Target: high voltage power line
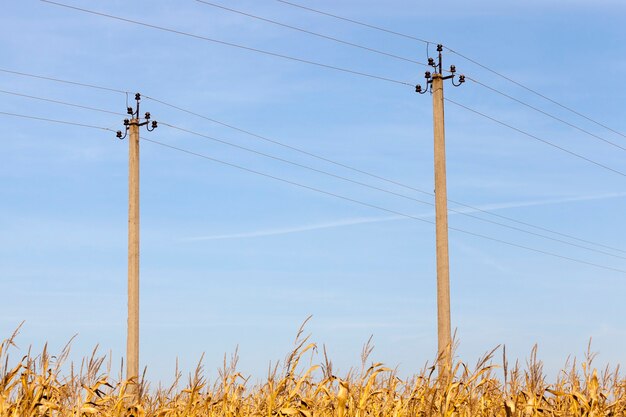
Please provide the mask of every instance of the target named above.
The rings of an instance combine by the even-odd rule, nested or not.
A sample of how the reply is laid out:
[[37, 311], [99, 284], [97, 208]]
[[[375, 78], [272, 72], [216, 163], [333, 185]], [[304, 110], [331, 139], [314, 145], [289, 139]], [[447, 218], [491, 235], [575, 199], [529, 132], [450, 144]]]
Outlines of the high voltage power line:
[[481, 86], [502, 96], [514, 101], [542, 114], [588, 135], [599, 140], [625, 151], [626, 151], [626, 147], [604, 138], [565, 120], [540, 109], [514, 97], [499, 90], [475, 79], [470, 76], [466, 76], [466, 79], [471, 81]]
[[[158, 144], [162, 146], [207, 159], [242, 170], [286, 183], [351, 202], [361, 205], [430, 224], [434, 224], [434, 222], [423, 218], [362, 201], [331, 192], [265, 173], [195, 152], [149, 139], [143, 138], [141, 140], [147, 141]], [[450, 226], [450, 230], [468, 235], [539, 253], [558, 258], [617, 272], [626, 273], [626, 271], [616, 268], [550, 252], [496, 238], [486, 235]], [[57, 123], [74, 126], [114, 132], [114, 130], [109, 128], [86, 124], [62, 120], [45, 118], [6, 112], [0, 112], [0, 115], [5, 115], [41, 121]], [[198, 134], [194, 132], [176, 126], [161, 122], [162, 125], [191, 134]], [[620, 258], [624, 258], [623, 257], [573, 244], [573, 246], [593, 251]], [[466, 215], [469, 213], [458, 212], [459, 214]], [[562, 240], [561, 243], [572, 244]], [[433, 205], [430, 202], [425, 204]], [[497, 223], [486, 220], [489, 222], [497, 224]], [[484, 221], [485, 219], [476, 218]], [[526, 232], [520, 229], [519, 231]]]
[[[382, 181], [433, 197], [434, 193], [430, 192], [387, 178], [354, 167], [319, 155], [285, 143], [258, 134], [215, 119], [149, 96], [144, 96], [144, 98], [159, 103], [163, 105], [234, 130], [267, 142], [272, 143], [320, 160]], [[466, 204], [456, 200], [448, 199], [448, 201], [471, 210], [493, 216], [526, 226], [572, 239], [577, 241], [602, 247], [624, 253], [626, 253], [626, 251], [613, 247], [583, 239], [546, 228], [518, 220], [513, 218], [488, 211], [475, 206]]]
[[126, 114], [118, 112], [111, 111], [104, 109], [81, 105], [64, 101], [57, 100], [19, 93], [11, 91], [5, 90], [0, 89], [0, 93], [26, 98], [63, 105], [78, 108], [94, 111], [111, 114], [119, 116], [125, 116]]
[[[375, 49], [345, 41], [340, 39], [279, 22], [202, 0], [196, 0], [197, 2], [254, 18], [295, 30], [303, 32], [344, 44], [409, 62], [421, 65], [428, 65], [418, 61], [388, 53]], [[626, 147], [622, 146], [579, 127], [514, 97], [488, 85], [470, 76], [466, 78], [479, 85], [547, 116], [604, 142], [626, 151]], [[205, 37], [132, 20], [89, 10], [66, 5], [48, 0], [40, 0], [45, 2], [81, 11], [145, 26], [179, 34], [225, 44], [229, 46], [243, 47], [240, 45], [224, 42]], [[347, 69], [300, 59], [280, 54], [270, 53], [269, 54], [283, 58], [294, 59], [305, 63], [324, 66], [328, 68], [385, 80], [392, 81], [407, 85], [412, 85], [412, 84]], [[581, 156], [560, 146], [554, 145], [542, 139], [541, 141], [580, 158], [604, 168], [623, 175], [621, 172]], [[513, 129], [519, 132], [519, 130], [498, 121], [492, 118], [488, 119]], [[242, 47], [245, 49], [250, 49], [256, 52], [268, 53], [254, 48]], [[467, 110], [474, 111], [465, 106], [460, 106]], [[295, 3], [283, 2], [287, 4], [293, 5]], [[527, 136], [534, 137], [534, 135], [528, 135]]]
[[60, 124], [70, 125], [80, 127], [95, 129], [113, 132], [117, 132], [114, 129], [92, 125], [62, 120], [40, 117], [29, 115], [20, 114], [9, 112], [0, 111], [0, 115], [22, 118], [55, 123]]
[[402, 85], [413, 86], [412, 83], [407, 82], [359, 71], [318, 62], [286, 55], [238, 44], [207, 37], [157, 25], [112, 15], [69, 5], [48, 0], [40, 0], [40, 1], [58, 6], [67, 8], [82, 12], [112, 19], [163, 31], [179, 35], [245, 50], [280, 58], [334, 70], [355, 75], [376, 79]]
[[283, 27], [315, 36], [342, 44], [357, 48], [392, 58], [419, 65], [428, 67], [428, 64], [409, 58], [390, 53], [373, 48], [347, 41], [331, 36], [326, 35], [291, 25], [286, 24], [275, 20], [262, 17], [214, 3], [203, 0], [195, 0], [198, 2], [210, 6], [249, 17]]
[[[406, 195], [358, 181], [322, 170], [310, 166], [295, 162], [250, 148], [235, 144], [231, 142], [174, 125], [161, 121], [160, 124], [171, 128], [180, 131], [242, 150], [285, 163], [348, 182], [371, 189], [406, 199], [411, 201], [430, 206], [435, 206], [432, 202], [425, 201], [411, 197]], [[487, 219], [482, 218], [463, 211], [448, 208], [448, 211], [477, 220], [500, 226], [506, 228], [557, 242], [571, 246], [622, 259], [626, 259], [626, 257], [609, 253], [604, 251], [565, 241], [564, 240], [529, 231], [513, 226]]]
[[[388, 78], [334, 66], [275, 53], [218, 40], [206, 37], [142, 22], [112, 15], [55, 2], [50, 0], [40, 0], [40, 1], [83, 12], [113, 19], [169, 32], [190, 37], [235, 47], [279, 57], [324, 67], [357, 75], [393, 82], [399, 84], [408, 85], [412, 86], [413, 84]], [[530, 137], [592, 164], [625, 177], [625, 173], [572, 151], [514, 127], [478, 111], [473, 110], [468, 107], [446, 99], [448, 101], [474, 113], [481, 115], [490, 120]]]
[[[620, 171], [570, 150], [547, 140], [539, 137], [507, 123], [499, 120], [493, 117], [447, 98], [445, 100], [462, 108], [475, 114], [477, 114], [485, 118], [519, 133], [557, 149], [577, 158], [585, 161], [604, 169], [625, 177], [626, 173]], [[179, 107], [169, 105], [182, 111], [201, 117], [211, 121], [215, 121], [213, 119], [207, 118], [197, 114], [197, 113], [185, 110]], [[155, 99], [162, 104], [168, 105], [168, 104]], [[230, 127], [224, 123], [216, 122], [217, 123]], [[258, 135], [252, 133], [252, 136], [259, 137]], [[266, 140], [266, 138], [260, 137], [262, 139]], [[148, 95], [146, 98], [151, 99]], [[243, 131], [245, 133], [251, 133]], [[242, 131], [241, 129], [236, 129]]]
[[[186, 32], [121, 17], [68, 5], [48, 0], [40, 0], [40, 1], [96, 15], [190, 37], [264, 54], [352, 74], [414, 87], [412, 83], [407, 82], [363, 72], [281, 54], [193, 34]], [[347, 41], [334, 37], [311, 31], [223, 6], [203, 0], [195, 0], [197, 2], [264, 21], [294, 30], [306, 33], [389, 57], [420, 65], [428, 65], [418, 61]], [[467, 79], [485, 88], [577, 130], [622, 150], [626, 150], [625, 147], [573, 124], [501, 91], [480, 81], [473, 77], [467, 76]], [[375, 29], [429, 44], [434, 42], [428, 41], [387, 29], [331, 14], [283, 0], [276, 0], [282, 3]], [[449, 48], [444, 48], [526, 89], [594, 123], [622, 136], [626, 136], [604, 125], [525, 86]], [[101, 87], [101, 89], [119, 92], [124, 91]]]
[[392, 30], [369, 24], [355, 20], [333, 14], [316, 9], [308, 7], [288, 1], [282, 0], [275, 0], [281, 3], [296, 7], [302, 9], [316, 13], [324, 15], [348, 22], [380, 31], [398, 36], [428, 44], [436, 44], [436, 42], [430, 41], [413, 36], [405, 34]]
[[[234, 12], [242, 14], [259, 19], [290, 28], [308, 33], [359, 48], [364, 49], [381, 54], [411, 62], [420, 64], [422, 63], [416, 61], [390, 54], [352, 43], [340, 40], [340, 39], [309, 31], [289, 25], [263, 18], [207, 2], [199, 0], [196, 0], [202, 3], [225, 9]], [[512, 129], [518, 132], [545, 143], [565, 152], [601, 167], [612, 171], [624, 176], [624, 174], [605, 165], [597, 162], [542, 139], [495, 119], [480, 112], [474, 110], [455, 102], [452, 104], [457, 104], [465, 109], [486, 117], [490, 120]], [[223, 43], [214, 39], [202, 37], [184, 32], [145, 23], [97, 12], [96, 12], [46, 0], [41, 1], [85, 12], [107, 17], [128, 22], [179, 34], [216, 42]], [[473, 81], [480, 85], [521, 103], [527, 106], [578, 129], [586, 133], [590, 133], [577, 127], [531, 106], [493, 88], [472, 78]], [[322, 63], [322, 66], [343, 71], [344, 69], [332, 66], [328, 66]], [[349, 70], [346, 72], [350, 72], [359, 75], [371, 76], [371, 74], [364, 74]], [[270, 55], [280, 56], [279, 57], [291, 59], [291, 57], [270, 53]], [[301, 62], [310, 63], [317, 65], [318, 63], [302, 60], [296, 58], [296, 60], [300, 60]], [[226, 43], [229, 46], [241, 47], [241, 45]], [[265, 53], [267, 51], [262, 51], [252, 48], [253, 51]], [[388, 78], [374, 76], [373, 78], [380, 78], [388, 81]], [[122, 92], [121, 90], [108, 89], [108, 90]], [[598, 137], [598, 138], [615, 145], [611, 142]], [[252, 49], [250, 48], [244, 47], [244, 49]], [[411, 85], [408, 83], [402, 83], [404, 84]], [[524, 222], [517, 222], [522, 224]], [[532, 227], [538, 228], [533, 225]], [[583, 241], [581, 239], [576, 240]], [[293, 3], [288, 3], [293, 5]]]
[[23, 76], [62, 83], [85, 87], [102, 90], [124, 94], [128, 94], [130, 92], [126, 91], [97, 85], [84, 83], [62, 79], [44, 76], [32, 74], [0, 68], [0, 72], [8, 73]]
[[[388, 57], [423, 66], [428, 66], [427, 64], [408, 58], [344, 40], [317, 32], [312, 31], [259, 16], [254, 14], [235, 9], [204, 0], [195, 0], [196, 2], [227, 11], [283, 27], [329, 40], [342, 44], [361, 49]], [[553, 115], [532, 105], [499, 90], [480, 81], [473, 77], [466, 75], [466, 79], [471, 81], [491, 91], [555, 120], [590, 136], [620, 149], [626, 151], [626, 147], [593, 133], [563, 119]], [[293, 3], [283, 2], [287, 4], [294, 5]], [[308, 11], [313, 9], [306, 8]]]
[[[161, 104], [246, 134], [251, 136], [307, 155], [338, 166], [396, 185], [431, 196], [435, 194], [349, 166], [284, 143], [254, 133], [183, 108], [149, 96], [143, 97]], [[626, 251], [606, 245], [577, 237], [525, 222], [506, 216], [497, 214], [477, 207], [453, 200], [448, 201], [475, 211], [547, 232], [574, 240], [623, 253]], [[619, 256], [557, 239], [496, 222], [480, 218], [458, 210], [450, 209], [450, 211], [478, 219], [487, 222], [559, 242], [612, 256]], [[0, 71], [47, 80], [124, 93], [124, 91], [95, 85], [82, 83], [21, 72], [0, 69]], [[95, 108], [62, 101], [0, 90], [6, 93], [33, 99], [109, 113], [120, 114], [108, 110]], [[308, 167], [304, 167], [354, 183], [413, 200], [424, 204], [433, 205], [427, 202], [357, 181]], [[234, 146], [239, 146], [194, 132], [188, 132]], [[290, 161], [260, 153], [267, 157], [280, 160], [284, 162], [294, 164]], [[244, 148], [252, 153], [257, 151]]]
[[[398, 186], [430, 196], [434, 196], [434, 193], [430, 192], [378, 175], [351, 166], [319, 155], [268, 137], [264, 136], [258, 134], [198, 113], [152, 97], [144, 95], [145, 99], [153, 101], [163, 105], [211, 122], [245, 134], [250, 136], [297, 152], [334, 165]], [[496, 217], [539, 230], [551, 233], [585, 243], [590, 244], [624, 253], [626, 253], [626, 250], [623, 250], [556, 231], [543, 227], [535, 225], [506, 216], [491, 212], [478, 207], [466, 204], [456, 200], [448, 199], [448, 201], [463, 207], [492, 216]]]
[[[47, 0], [40, 0], [44, 2], [85, 12], [128, 22], [166, 31], [236, 47], [241, 47], [263, 53], [268, 52], [246, 47], [171, 29], [97, 12]], [[485, 117], [488, 119], [554, 147], [593, 164], [621, 175], [626, 176], [623, 172], [614, 169], [547, 141], [509, 125], [459, 103], [453, 102], [463, 108]], [[249, 14], [200, 0], [195, 0], [199, 2], [266, 21], [293, 29], [302, 31], [360, 48], [406, 60], [411, 60], [359, 45], [343, 41], [339, 39], [306, 30]], [[525, 103], [474, 79], [471, 79], [476, 83], [516, 101], [592, 136], [623, 149], [621, 146], [591, 133]], [[282, 0], [277, 0], [283, 3], [302, 8], [375, 29], [391, 33], [427, 43], [431, 42], [374, 26], [302, 6]], [[374, 78], [411, 85], [408, 83], [350, 70], [310, 61], [269, 52], [272, 55], [283, 58], [292, 59], [306, 63], [323, 66], [329, 68], [352, 73], [356, 75], [363, 75]], [[457, 53], [449, 48], [445, 48], [452, 52]], [[112, 91], [122, 91], [110, 89]]]
[[[482, 63], [451, 48], [443, 45], [444, 49], [486, 70], [493, 74], [522, 88], [529, 92], [566, 110], [613, 133], [626, 138], [626, 134], [616, 130], [572, 108], [557, 101], [495, 70]], [[436, 44], [437, 42], [427, 40], [386, 28], [370, 24], [360, 21], [306, 6], [291, 1], [283, 0], [276, 0], [277, 2], [304, 10], [361, 26], [407, 39], [427, 44]]]
[[[228, 162], [202, 154], [146, 138], [142, 138], [141, 140], [157, 144], [163, 147], [175, 150], [235, 168], [251, 173], [313, 191], [347, 201], [403, 217], [427, 223], [434, 224], [434, 222], [419, 217], [358, 200], [286, 179]], [[464, 234], [522, 249], [577, 263], [626, 274], [626, 270], [586, 261], [523, 245], [454, 227], [448, 229]], [[113, 129], [97, 126], [67, 121], [61, 120], [43, 118], [5, 112], [0, 112], [0, 114], [42, 121], [58, 123], [80, 127], [103, 130], [113, 132]]]
[[443, 46], [449, 51], [457, 55], [462, 58], [467, 60], [492, 73], [544, 99], [590, 122], [622, 137], [626, 138], [626, 134], [616, 130], [580, 112], [553, 99], [504, 75], [484, 65], [479, 62], [464, 55], [454, 50]]
[[626, 177], [626, 173], [610, 167], [577, 153], [527, 132], [483, 113], [448, 98], [445, 98], [446, 101], [487, 119], [524, 135], [538, 141], [569, 154], [575, 157], [622, 176]]
[[[178, 151], [215, 162], [241, 170], [285, 183], [351, 202], [403, 217], [431, 224], [435, 222], [419, 217], [365, 202], [310, 186], [262, 172], [202, 154], [160, 142], [151, 139], [141, 138], [141, 140], [157, 144], [163, 147]], [[451, 227], [448, 229], [464, 234], [492, 241], [538, 253], [583, 264], [626, 274], [626, 270], [611, 267], [561, 255], [526, 246], [458, 228]]]

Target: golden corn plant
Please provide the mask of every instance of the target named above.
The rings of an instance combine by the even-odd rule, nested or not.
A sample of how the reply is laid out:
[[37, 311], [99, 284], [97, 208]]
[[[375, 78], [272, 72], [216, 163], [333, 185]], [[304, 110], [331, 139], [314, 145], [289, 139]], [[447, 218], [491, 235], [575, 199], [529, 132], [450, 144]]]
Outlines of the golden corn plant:
[[[300, 328], [293, 349], [282, 363], [270, 368], [266, 379], [254, 385], [237, 370], [237, 352], [228, 363], [225, 358], [217, 380], [212, 383], [206, 379], [201, 360], [184, 385], [178, 366], [172, 386], [151, 388], [145, 381], [145, 375], [138, 381], [126, 381], [111, 374], [110, 363], [105, 367], [105, 357], [99, 357], [96, 350], [76, 368], [69, 364], [69, 375], [61, 376], [61, 368], [69, 353], [69, 345], [57, 356], [50, 355], [47, 348], [34, 357], [30, 351], [19, 360], [11, 362], [8, 351], [13, 349], [17, 332], [0, 344], [0, 417], [323, 417], [613, 417], [626, 416], [626, 379], [620, 375], [619, 368], [599, 370], [593, 367], [593, 355], [589, 353], [579, 366], [575, 360], [567, 362], [552, 384], [547, 381], [534, 347], [524, 369], [517, 363], [509, 369], [504, 347], [502, 365], [494, 362], [495, 349], [485, 355], [473, 368], [456, 359], [447, 378], [439, 378], [436, 372], [437, 362], [428, 364], [413, 376], [402, 380], [395, 371], [379, 363], [368, 362], [373, 347], [368, 341], [361, 354], [361, 368], [337, 376], [324, 348], [323, 363], [315, 363], [318, 348], [304, 336]], [[136, 403], [128, 392], [131, 384], [139, 383], [139, 395]]]

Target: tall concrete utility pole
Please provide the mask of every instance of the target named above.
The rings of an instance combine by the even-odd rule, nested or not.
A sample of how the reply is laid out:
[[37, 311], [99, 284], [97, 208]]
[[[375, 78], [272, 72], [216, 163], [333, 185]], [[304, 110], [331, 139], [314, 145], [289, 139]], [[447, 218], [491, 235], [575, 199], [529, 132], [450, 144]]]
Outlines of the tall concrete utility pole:
[[424, 91], [420, 85], [416, 86], [416, 92], [423, 94], [430, 90], [433, 100], [434, 154], [435, 201], [436, 223], [436, 248], [437, 270], [437, 307], [438, 341], [439, 374], [447, 376], [451, 369], [452, 356], [451, 351], [452, 344], [451, 333], [449, 263], [448, 242], [447, 189], [446, 180], [445, 135], [443, 81], [448, 79], [452, 80], [453, 85], [459, 86], [466, 80], [462, 74], [457, 85], [454, 80], [456, 70], [454, 66], [450, 66], [449, 76], [442, 76], [442, 45], [437, 45], [438, 63], [432, 58], [428, 58], [428, 64], [434, 68], [435, 73], [426, 72], [427, 86]]
[[127, 379], [139, 376], [139, 365], [138, 361], [139, 357], [139, 254], [140, 223], [139, 208], [139, 187], [140, 183], [139, 174], [139, 120], [133, 117], [130, 121], [129, 130], [130, 134], [129, 141], [129, 175], [128, 179], [129, 185], [128, 241], [128, 307], [127, 330]]
[[140, 253], [139, 238], [140, 234], [139, 187], [140, 183], [139, 172], [140, 153], [139, 138], [139, 130], [140, 126], [146, 126], [148, 131], [154, 130], [157, 126], [157, 121], [152, 121], [150, 125], [150, 113], [146, 111], [143, 122], [139, 115], [139, 105], [141, 97], [139, 93], [135, 94], [136, 108], [128, 107], [126, 112], [133, 118], [124, 120], [126, 131], [123, 137], [121, 131], [117, 131], [117, 138], [124, 139], [129, 132], [129, 176], [128, 180], [129, 188], [128, 244], [128, 310], [127, 333], [127, 352], [126, 359], [127, 365], [126, 378], [133, 382], [129, 387], [131, 394], [138, 395], [137, 386], [139, 374], [139, 261]]

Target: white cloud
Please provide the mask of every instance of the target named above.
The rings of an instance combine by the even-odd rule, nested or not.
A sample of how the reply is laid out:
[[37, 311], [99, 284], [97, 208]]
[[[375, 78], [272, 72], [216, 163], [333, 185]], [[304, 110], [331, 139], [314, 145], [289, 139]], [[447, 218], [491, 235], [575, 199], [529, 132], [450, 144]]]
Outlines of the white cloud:
[[[369, 217], [359, 217], [327, 222], [281, 228], [265, 229], [245, 232], [211, 235], [200, 236], [185, 238], [180, 240], [186, 242], [252, 238], [274, 236], [341, 227], [363, 224], [377, 223], [401, 220], [407, 219], [407, 217], [397, 215], [393, 216]], [[493, 211], [502, 209], [550, 205], [562, 204], [625, 197], [626, 193], [616, 193], [598, 194], [597, 195], [577, 196], [548, 199], [543, 199], [490, 204], [460, 209], [454, 208], [455, 212], [450, 212], [450, 215], [465, 213], [474, 213], [482, 211]], [[410, 215], [413, 217], [423, 219], [433, 217], [434, 213], [429, 213], [418, 215]]]
[[238, 233], [215, 235], [193, 237], [184, 239], [184, 241], [197, 241], [218, 240], [262, 237], [289, 234], [317, 230], [369, 223], [377, 223], [402, 219], [405, 217], [397, 216], [387, 216], [385, 217], [364, 217], [340, 220], [336, 221], [283, 228], [269, 229]]

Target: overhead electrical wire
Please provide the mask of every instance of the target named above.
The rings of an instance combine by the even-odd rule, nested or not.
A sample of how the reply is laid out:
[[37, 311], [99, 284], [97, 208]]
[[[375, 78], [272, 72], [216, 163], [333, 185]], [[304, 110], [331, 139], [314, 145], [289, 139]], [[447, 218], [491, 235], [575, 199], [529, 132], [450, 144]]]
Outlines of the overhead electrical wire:
[[[358, 181], [309, 166], [269, 154], [221, 139], [167, 123], [160, 120], [159, 124], [183, 132], [255, 154], [324, 175], [364, 187], [402, 198], [422, 204], [434, 207], [434, 203], [422, 200], [389, 190]], [[574, 243], [542, 234], [526, 230], [499, 222], [479, 217], [463, 211], [450, 208], [447, 211], [477, 220], [534, 236], [590, 251], [621, 259], [626, 259], [626, 257]]]
[[20, 97], [32, 99], [68, 106], [94, 111], [116, 115], [124, 117], [125, 113], [115, 112], [104, 109], [81, 105], [58, 100], [51, 99], [47, 98], [9, 91], [0, 89], [0, 93], [12, 95]]
[[[208, 41], [287, 59], [367, 77], [409, 86], [414, 86], [411, 83], [354, 70], [271, 52], [219, 40], [159, 26], [73, 6], [48, 0], [39, 0], [51, 4], [122, 21]], [[353, 43], [325, 35], [247, 13], [206, 1], [195, 0], [201, 3], [269, 22], [278, 25], [353, 46], [359, 48], [398, 59], [421, 65], [428, 65], [411, 59]], [[613, 146], [626, 150], [626, 148], [622, 146], [544, 111], [537, 108], [485, 84], [471, 77], [465, 77], [484, 87], [534, 110]], [[434, 42], [428, 41], [378, 27], [299, 5], [283, 0], [276, 0], [282, 3], [301, 8], [372, 28], [429, 44]], [[623, 136], [626, 136], [567, 107], [542, 95], [541, 96], [597, 124]], [[443, 46], [448, 50], [466, 59], [468, 58], [451, 49]], [[96, 87], [107, 90], [128, 93], [123, 91], [102, 87]], [[514, 81], [496, 72], [491, 71], [509, 80]]]
[[[411, 86], [413, 84], [374, 75], [310, 61], [222, 41], [150, 24], [67, 5], [48, 0], [40, 0], [47, 3], [135, 24], [195, 38], [279, 57], [359, 75]], [[203, 155], [149, 139], [142, 139], [150, 142], [227, 165], [253, 173], [329, 195], [394, 214], [433, 224], [434, 222], [346, 197], [277, 177]], [[451, 227], [451, 230], [520, 248], [592, 266], [619, 272], [626, 273], [626, 271], [557, 254], [467, 231]], [[625, 174], [530, 134], [463, 105], [447, 99], [450, 102], [505, 126], [599, 166], [624, 176]], [[96, 129], [114, 132], [113, 129], [98, 126], [7, 112], [0, 112], [0, 114], [10, 116]], [[76, 85], [112, 91], [127, 94], [126, 91], [80, 83], [68, 82]], [[69, 103], [47, 99], [45, 100], [59, 104], [73, 105]], [[44, 77], [36, 77], [54, 81], [67, 82], [63, 80]], [[85, 106], [75, 105], [83, 108], [98, 111], [102, 110]], [[30, 75], [6, 70], [1, 71], [22, 75]], [[38, 99], [37, 97], [20, 94], [15, 94], [25, 97]], [[277, 0], [284, 3], [293, 4], [282, 0]], [[430, 41], [420, 40], [428, 44]], [[1, 91], [10, 94], [14, 93]], [[115, 114], [120, 113], [108, 112]], [[452, 52], [456, 52], [446, 48]]]
[[308, 7], [299, 4], [284, 0], [275, 0], [281, 3], [309, 11], [319, 14], [327, 16], [340, 20], [346, 21], [354, 24], [384, 32], [409, 39], [425, 43], [426, 44], [435, 44], [436, 42], [430, 41], [413, 36], [401, 33], [396, 31], [373, 25], [362, 22], [337, 15], [322, 11], [321, 10]]
[[115, 89], [107, 87], [97, 85], [78, 82], [72, 81], [56, 78], [38, 75], [31, 74], [17, 71], [9, 70], [0, 68], [0, 72], [8, 73], [22, 76], [40, 79], [62, 83], [69, 84], [96, 89], [109, 91], [124, 94], [128, 94], [128, 92], [123, 90]]
[[[328, 163], [398, 186], [430, 196], [434, 196], [434, 193], [423, 190], [388, 178], [374, 174], [302, 149], [258, 134], [198, 113], [147, 95], [143, 95], [144, 98], [194, 116], [245, 134], [250, 136], [294, 151]], [[619, 249], [614, 247], [584, 239], [568, 234], [556, 231], [512, 218], [454, 200], [448, 198], [448, 202], [479, 212], [513, 222], [519, 224], [585, 243], [602, 247], [626, 254], [626, 250]]]
[[15, 117], [35, 120], [55, 123], [75, 126], [87, 128], [103, 130], [113, 132], [117, 132], [114, 130], [109, 128], [92, 125], [62, 120], [46, 118], [9, 112], [0, 111], [0, 115], [10, 116]]
[[[249, 148], [234, 144], [230, 142], [163, 122], [161, 124], [172, 128], [181, 131], [246, 151], [312, 171], [368, 188], [383, 192], [426, 205], [435, 206], [430, 202], [421, 200], [399, 193], [378, 187], [325, 171], [262, 152]], [[521, 229], [517, 227], [486, 219], [458, 210], [449, 208], [450, 212], [460, 214], [478, 220], [550, 240], [587, 250], [618, 258], [626, 259], [625, 257], [566, 241], [541, 234]], [[43, 100], [51, 103], [83, 108], [88, 110], [124, 115], [106, 110], [84, 106], [62, 101], [35, 96], [0, 90], [1, 92], [31, 99]]]
[[428, 64], [409, 58], [390, 53], [366, 46], [343, 40], [335, 37], [322, 34], [318, 32], [311, 31], [306, 29], [294, 26], [256, 15], [238, 10], [214, 3], [203, 0], [196, 0], [196, 2], [252, 18], [290, 29], [315, 36], [342, 44], [357, 48], [378, 54], [418, 65], [429, 67]]
[[[434, 224], [434, 222], [419, 217], [365, 202], [310, 186], [252, 169], [195, 152], [161, 142], [146, 138], [141, 138], [142, 141], [147, 141], [158, 145], [167, 148], [205, 159], [251, 173], [309, 190], [347, 201], [367, 207], [430, 224]], [[626, 274], [626, 270], [615, 268], [562, 255], [499, 239], [466, 230], [453, 227], [449, 227], [450, 230], [472, 236], [504, 244], [510, 246], [578, 263], [603, 269]]]
[[546, 116], [566, 125], [586, 134], [597, 139], [620, 149], [626, 151], [626, 147], [604, 138], [569, 122], [540, 109], [514, 97], [497, 89], [477, 80], [477, 79], [466, 75], [465, 78], [489, 90], [509, 99], [529, 108]]
[[[475, 60], [445, 45], [442, 45], [444, 49], [508, 81], [530, 92], [535, 95], [560, 107], [582, 118], [614, 133], [618, 135], [626, 138], [626, 134], [612, 128], [598, 121], [535, 90]], [[412, 40], [421, 42], [427, 45], [437, 43], [379, 26], [374, 25], [341, 16], [285, 0], [276, 0], [277, 2], [311, 12], [347, 22], [379, 31]]]
[[[265, 173], [214, 158], [157, 141], [145, 138], [141, 138], [141, 140], [157, 144], [164, 147], [172, 149], [219, 163], [289, 184], [358, 204], [400, 216], [427, 223], [434, 224], [434, 222], [419, 217], [358, 200], [338, 194], [330, 192]], [[454, 227], [449, 227], [450, 230], [476, 237], [492, 241], [561, 259], [616, 272], [626, 274], [626, 270], [586, 261], [523, 245]], [[86, 124], [62, 120], [37, 117], [28, 115], [4, 112], [0, 112], [0, 115], [5, 115], [35, 120], [62, 124], [114, 132], [114, 130], [109, 128]]]
[[626, 134], [618, 131], [578, 111], [555, 100], [508, 77], [490, 68], [485, 65], [458, 52], [444, 45], [444, 48], [451, 52], [468, 61], [473, 63], [482, 68], [514, 84], [568, 111], [584, 119], [612, 132], [618, 135], [626, 138]]
[[[149, 96], [143, 95], [144, 98], [195, 116], [254, 137], [295, 151], [349, 170], [359, 173], [414, 191], [427, 195], [432, 196], [435, 194], [362, 170], [330, 159], [264, 136], [259, 135], [253, 132], [220, 121]], [[511, 217], [499, 214], [454, 200], [448, 199], [449, 202], [465, 207], [474, 211], [479, 212], [539, 230], [584, 243], [589, 244], [622, 253], [626, 253], [626, 250], [624, 250], [607, 245], [553, 230], [515, 219]], [[123, 90], [114, 89], [97, 85], [44, 76], [23, 72], [0, 69], [3, 72], [63, 83], [72, 84], [85, 87], [118, 92], [124, 94], [128, 93]], [[85, 108], [88, 107], [65, 102], [17, 93], [21, 96]], [[101, 109], [93, 109], [100, 111]]]
[[414, 87], [414, 84], [407, 82], [359, 71], [295, 57], [229, 42], [190, 33], [174, 29], [122, 17], [73, 6], [48, 0], [39, 0], [46, 3], [74, 10], [141, 26], [196, 39], [259, 53], [271, 56], [316, 66], [351, 74], [370, 78], [397, 84]]
[[527, 132], [495, 118], [479, 111], [457, 102], [448, 98], [444, 98], [444, 100], [455, 105], [494, 122], [524, 135], [552, 147], [597, 166], [604, 169], [625, 177], [626, 177], [626, 173], [610, 167], [577, 153]]
[[400, 193], [385, 189], [335, 174], [303, 164], [269, 154], [224, 140], [167, 123], [160, 121], [159, 124], [169, 127], [173, 129], [216, 142], [232, 147], [252, 153], [268, 158], [311, 171], [322, 174], [354, 184], [407, 199], [426, 205], [433, 206], [435, 205], [433, 203], [413, 198]]
[[[196, 2], [227, 11], [283, 27], [315, 36], [382, 55], [411, 63], [429, 67], [429, 65], [412, 59], [400, 56], [376, 49], [346, 41], [341, 39], [280, 22], [242, 11], [204, 0], [195, 0]], [[620, 149], [626, 151], [626, 147], [593, 133], [563, 119], [549, 113], [488, 85], [466, 74], [465, 78], [489, 90], [518, 103], [546, 116], [575, 129], [590, 136]]]

